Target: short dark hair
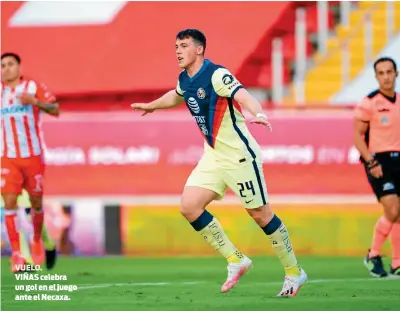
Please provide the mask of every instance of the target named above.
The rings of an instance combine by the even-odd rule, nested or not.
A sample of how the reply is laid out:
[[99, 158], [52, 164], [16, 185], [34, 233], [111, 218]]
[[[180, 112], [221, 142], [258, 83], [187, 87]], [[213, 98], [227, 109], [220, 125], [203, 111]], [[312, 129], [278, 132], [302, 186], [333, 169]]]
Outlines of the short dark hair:
[[374, 69], [376, 73], [377, 64], [378, 65], [379, 63], [386, 62], [391, 62], [393, 66], [395, 72], [397, 72], [397, 65], [393, 58], [387, 57], [382, 57], [378, 59], [374, 62]]
[[2, 60], [7, 57], [13, 57], [17, 62], [19, 64], [21, 63], [21, 59], [19, 55], [15, 53], [11, 52], [6, 52], [1, 54], [1, 60]]
[[205, 53], [206, 45], [206, 38], [204, 34], [199, 30], [195, 29], [186, 29], [181, 31], [177, 34], [176, 39], [182, 40], [186, 38], [191, 38], [195, 41], [196, 45], [204, 46], [203, 47]]

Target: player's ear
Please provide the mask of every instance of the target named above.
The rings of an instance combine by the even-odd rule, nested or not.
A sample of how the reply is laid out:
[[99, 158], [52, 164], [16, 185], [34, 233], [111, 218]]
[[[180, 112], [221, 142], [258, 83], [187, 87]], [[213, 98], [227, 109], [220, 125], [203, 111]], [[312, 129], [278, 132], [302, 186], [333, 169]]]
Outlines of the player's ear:
[[202, 45], [198, 46], [197, 51], [197, 55], [201, 55], [204, 54], [204, 46], [200, 46]]

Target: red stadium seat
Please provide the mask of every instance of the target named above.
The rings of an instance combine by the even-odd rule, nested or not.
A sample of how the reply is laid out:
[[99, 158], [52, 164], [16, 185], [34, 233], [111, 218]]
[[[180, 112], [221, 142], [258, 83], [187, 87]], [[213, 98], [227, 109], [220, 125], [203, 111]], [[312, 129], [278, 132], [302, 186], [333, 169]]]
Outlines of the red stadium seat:
[[[19, 11], [23, 2], [2, 2], [2, 50], [20, 52], [24, 66], [24, 72], [38, 80], [45, 82], [54, 93], [67, 102], [87, 100], [89, 102], [108, 102], [112, 105], [126, 101], [130, 98], [141, 98], [145, 100], [159, 96], [164, 92], [175, 87], [179, 69], [176, 64], [173, 43], [177, 31], [189, 27], [195, 27], [204, 31], [208, 38], [207, 57], [231, 70], [245, 86], [270, 88], [271, 42], [276, 37], [283, 37], [284, 49], [284, 78], [286, 83], [290, 83], [290, 67], [295, 57], [295, 46], [294, 33], [296, 9], [301, 6], [307, 10], [307, 30], [309, 36], [317, 31], [317, 15], [316, 2], [285, 2], [233, 2], [228, 6], [221, 2], [211, 2], [206, 5], [200, 2], [192, 2], [185, 7], [167, 2], [158, 2], [156, 11], [152, 2], [127, 2], [113, 20], [104, 24], [94, 25], [70, 24], [60, 27], [49, 25], [22, 26], [12, 27], [9, 22]], [[307, 41], [307, 55], [311, 55], [313, 51], [312, 43]], [[329, 13], [329, 27], [334, 27], [334, 15]], [[197, 14], [187, 14], [188, 10]], [[31, 48], [34, 41], [35, 49]]]

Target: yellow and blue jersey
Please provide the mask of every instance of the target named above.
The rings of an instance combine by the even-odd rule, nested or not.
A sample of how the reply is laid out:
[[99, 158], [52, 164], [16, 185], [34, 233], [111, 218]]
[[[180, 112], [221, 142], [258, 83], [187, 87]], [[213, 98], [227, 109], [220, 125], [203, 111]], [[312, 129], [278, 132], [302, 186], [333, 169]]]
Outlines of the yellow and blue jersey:
[[202, 133], [205, 141], [205, 152], [210, 154], [219, 165], [226, 167], [235, 167], [239, 164], [247, 160], [251, 161], [259, 157], [259, 147], [247, 128], [240, 106], [234, 99], [236, 92], [244, 86], [225, 68], [215, 64], [208, 60], [205, 60], [203, 65], [199, 71], [191, 78], [186, 71], [182, 71], [179, 77], [176, 90], [177, 94], [183, 97], [191, 113]]

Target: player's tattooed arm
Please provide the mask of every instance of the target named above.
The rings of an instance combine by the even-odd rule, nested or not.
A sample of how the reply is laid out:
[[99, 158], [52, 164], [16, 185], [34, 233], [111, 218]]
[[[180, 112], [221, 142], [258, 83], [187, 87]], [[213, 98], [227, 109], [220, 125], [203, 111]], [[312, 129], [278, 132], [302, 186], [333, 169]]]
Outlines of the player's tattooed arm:
[[48, 114], [55, 116], [59, 116], [60, 112], [59, 106], [57, 102], [50, 103], [46, 103], [46, 102], [40, 100], [34, 96], [28, 93], [24, 93], [19, 96], [20, 101], [24, 104], [29, 104], [37, 106], [37, 107]]
[[34, 105], [38, 106], [40, 109], [50, 115], [57, 116], [59, 116], [60, 112], [59, 105], [57, 102], [51, 103], [46, 103], [39, 100], [38, 99]]

